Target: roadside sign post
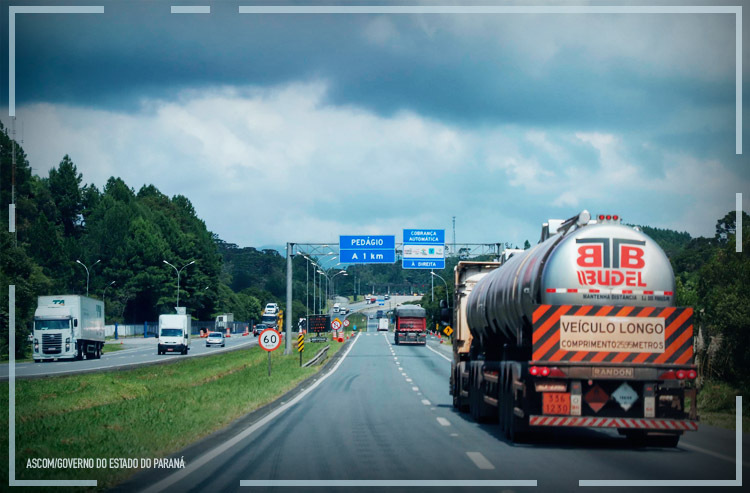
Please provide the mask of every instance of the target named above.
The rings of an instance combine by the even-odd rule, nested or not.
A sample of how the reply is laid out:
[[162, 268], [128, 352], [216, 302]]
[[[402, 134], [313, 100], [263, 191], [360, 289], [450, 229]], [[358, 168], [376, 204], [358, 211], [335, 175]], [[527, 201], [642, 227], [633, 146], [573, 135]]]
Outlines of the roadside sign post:
[[304, 341], [305, 337], [303, 333], [301, 331], [298, 336], [298, 348], [300, 364], [300, 368], [302, 365], [302, 355], [304, 348]]
[[277, 349], [281, 344], [281, 337], [279, 332], [274, 329], [269, 328], [262, 331], [259, 336], [259, 346], [268, 353], [268, 376], [271, 377], [271, 352]]

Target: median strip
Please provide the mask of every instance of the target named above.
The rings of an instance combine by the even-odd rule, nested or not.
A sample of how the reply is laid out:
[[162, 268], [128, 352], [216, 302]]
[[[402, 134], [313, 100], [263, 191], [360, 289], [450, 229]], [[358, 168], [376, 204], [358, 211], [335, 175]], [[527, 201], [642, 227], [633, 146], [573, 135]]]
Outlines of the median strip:
[[[70, 470], [48, 469], [27, 469], [27, 458], [92, 457], [97, 458], [164, 457], [226, 426], [239, 417], [272, 402], [318, 371], [320, 367], [300, 368], [297, 353], [286, 357], [281, 350], [271, 353], [272, 375], [267, 376], [267, 353], [256, 347], [197, 358], [190, 358], [165, 365], [138, 367], [134, 369], [73, 375], [41, 379], [16, 381], [16, 479], [96, 479], [101, 487], [112, 486], [133, 473], [134, 469], [85, 468]], [[8, 422], [8, 394], [6, 386], [0, 418]], [[313, 355], [326, 344], [307, 344]], [[329, 356], [344, 345], [339, 343], [330, 343]], [[7, 444], [9, 430], [5, 428], [0, 433]]]

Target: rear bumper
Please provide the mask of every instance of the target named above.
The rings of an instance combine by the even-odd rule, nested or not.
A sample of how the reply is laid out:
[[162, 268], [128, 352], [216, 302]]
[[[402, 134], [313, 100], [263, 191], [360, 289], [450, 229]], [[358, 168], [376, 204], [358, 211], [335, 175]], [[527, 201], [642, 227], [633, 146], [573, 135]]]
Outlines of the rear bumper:
[[[186, 346], [184, 345], [163, 345], [159, 344], [158, 346], [158, 350], [160, 351], [167, 352], [181, 352], [185, 350]], [[187, 346], [188, 350], [190, 346]]]
[[528, 418], [530, 426], [577, 427], [600, 428], [635, 429], [658, 431], [697, 431], [698, 427], [698, 421], [688, 420], [632, 418], [606, 418], [584, 417], [544, 416], [532, 415]]
[[403, 343], [407, 344], [409, 343], [422, 344], [426, 343], [426, 336], [420, 336], [416, 334], [407, 332], [396, 332], [394, 337], [398, 339], [399, 344]]

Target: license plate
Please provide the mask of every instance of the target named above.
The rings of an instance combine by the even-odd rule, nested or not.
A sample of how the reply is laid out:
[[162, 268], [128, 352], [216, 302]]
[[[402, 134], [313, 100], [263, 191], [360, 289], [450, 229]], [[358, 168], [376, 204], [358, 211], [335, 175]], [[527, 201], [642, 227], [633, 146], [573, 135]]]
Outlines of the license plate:
[[173, 351], [173, 349], [172, 348], [168, 348], [167, 351]]
[[570, 393], [563, 393], [545, 392], [543, 395], [543, 414], [560, 415], [570, 415]]

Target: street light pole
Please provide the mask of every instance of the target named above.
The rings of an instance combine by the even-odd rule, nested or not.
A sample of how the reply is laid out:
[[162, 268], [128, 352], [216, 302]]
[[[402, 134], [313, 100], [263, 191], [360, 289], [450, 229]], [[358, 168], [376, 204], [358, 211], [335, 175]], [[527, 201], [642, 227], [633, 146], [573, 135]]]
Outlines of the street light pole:
[[431, 270], [431, 275], [439, 278], [444, 282], [446, 290], [446, 308], [449, 308], [450, 306], [448, 299], [448, 287], [446, 281], [440, 276], [432, 271]]
[[[83, 266], [86, 271], [87, 275], [87, 282], [86, 295], [88, 298], [89, 294], [89, 268], [79, 260], [76, 260], [76, 264], [77, 263]], [[98, 260], [93, 264], [92, 263], [91, 268], [100, 262], [100, 260]]]
[[107, 288], [115, 284], [116, 282], [117, 281], [113, 281], [107, 285], [104, 289], [103, 294], [103, 304], [104, 302], [106, 307], [106, 292]]
[[180, 308], [179, 307], [180, 284], [180, 275], [182, 270], [195, 262], [194, 260], [185, 265], [178, 270], [175, 266], [165, 260], [162, 262], [172, 267], [177, 273], [177, 296], [176, 307]]

